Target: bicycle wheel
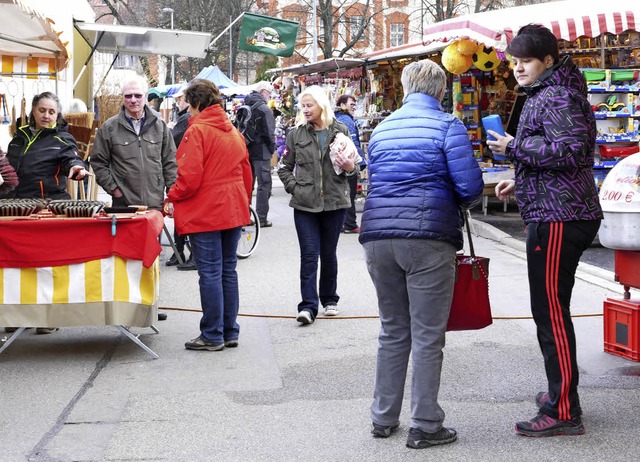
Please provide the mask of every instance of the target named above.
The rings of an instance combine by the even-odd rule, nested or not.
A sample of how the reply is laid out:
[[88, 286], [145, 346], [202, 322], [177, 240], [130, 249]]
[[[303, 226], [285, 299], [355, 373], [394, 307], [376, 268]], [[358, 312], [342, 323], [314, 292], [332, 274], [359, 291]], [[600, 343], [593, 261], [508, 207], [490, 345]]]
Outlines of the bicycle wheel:
[[250, 224], [243, 226], [241, 230], [241, 234], [237, 249], [236, 254], [239, 259], [246, 259], [253, 253], [259, 241], [260, 231], [259, 221], [256, 213], [254, 209], [250, 206], [250, 216], [251, 220]]

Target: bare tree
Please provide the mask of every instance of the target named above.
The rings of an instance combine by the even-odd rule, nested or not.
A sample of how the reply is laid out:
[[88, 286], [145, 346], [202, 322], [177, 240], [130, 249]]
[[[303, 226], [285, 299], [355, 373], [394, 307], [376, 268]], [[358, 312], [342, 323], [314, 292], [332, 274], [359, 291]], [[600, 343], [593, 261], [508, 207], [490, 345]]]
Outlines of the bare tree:
[[[170, 23], [170, 16], [163, 13], [162, 9], [168, 7], [174, 9], [174, 28], [184, 30], [210, 32], [214, 38], [224, 31], [235, 18], [245, 11], [249, 11], [254, 4], [256, 0], [103, 0], [104, 4], [109, 10], [108, 15], [112, 16], [121, 24], [168, 28]], [[228, 47], [220, 46], [209, 50], [204, 58], [177, 58], [176, 75], [177, 80], [190, 80], [204, 67], [213, 64], [218, 64], [223, 69], [229, 70], [237, 59], [237, 54], [233, 55], [231, 64], [229, 60], [231, 53]], [[151, 74], [147, 58], [142, 57], [141, 61], [144, 72], [152, 87], [157, 84]], [[234, 34], [231, 50], [236, 49], [239, 31], [239, 27], [234, 27], [230, 32]]]

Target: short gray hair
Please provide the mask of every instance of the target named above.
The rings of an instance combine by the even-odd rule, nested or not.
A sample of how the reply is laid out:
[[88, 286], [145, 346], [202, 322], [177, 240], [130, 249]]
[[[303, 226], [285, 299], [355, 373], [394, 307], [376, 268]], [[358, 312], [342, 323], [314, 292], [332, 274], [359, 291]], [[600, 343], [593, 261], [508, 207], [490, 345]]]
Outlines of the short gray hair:
[[271, 93], [273, 91], [273, 87], [271, 83], [266, 81], [261, 81], [257, 83], [255, 87], [255, 91], [259, 93], [264, 90], [268, 91]]
[[410, 64], [405, 67], [402, 73], [401, 80], [405, 99], [409, 94], [416, 93], [423, 93], [433, 97], [440, 101], [443, 94], [443, 91], [446, 86], [446, 75], [443, 69], [436, 63], [428, 59], [424, 59]]
[[149, 88], [148, 82], [146, 78], [138, 75], [129, 78], [123, 82], [121, 92], [123, 96], [124, 94], [124, 88], [129, 85], [132, 84], [137, 84], [143, 91], [146, 94]]

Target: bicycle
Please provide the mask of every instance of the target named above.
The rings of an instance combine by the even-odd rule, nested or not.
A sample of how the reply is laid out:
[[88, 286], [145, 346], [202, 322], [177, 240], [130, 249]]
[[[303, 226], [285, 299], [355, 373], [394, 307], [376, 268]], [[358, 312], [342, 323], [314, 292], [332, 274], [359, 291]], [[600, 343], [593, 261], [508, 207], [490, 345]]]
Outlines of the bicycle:
[[243, 226], [241, 229], [241, 234], [237, 249], [236, 254], [239, 259], [246, 259], [253, 253], [258, 244], [260, 235], [260, 229], [259, 220], [256, 212], [253, 207], [249, 206], [251, 222], [247, 225]]

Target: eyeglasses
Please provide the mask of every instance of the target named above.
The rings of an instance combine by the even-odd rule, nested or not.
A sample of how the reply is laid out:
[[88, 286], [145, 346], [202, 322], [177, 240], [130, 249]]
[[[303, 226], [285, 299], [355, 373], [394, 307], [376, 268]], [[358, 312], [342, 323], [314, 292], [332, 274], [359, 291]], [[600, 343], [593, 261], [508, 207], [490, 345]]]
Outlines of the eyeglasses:
[[137, 93], [133, 93], [135, 94], [127, 94], [123, 95], [125, 99], [129, 100], [135, 97], [137, 99], [141, 99], [143, 98], [143, 94]]

